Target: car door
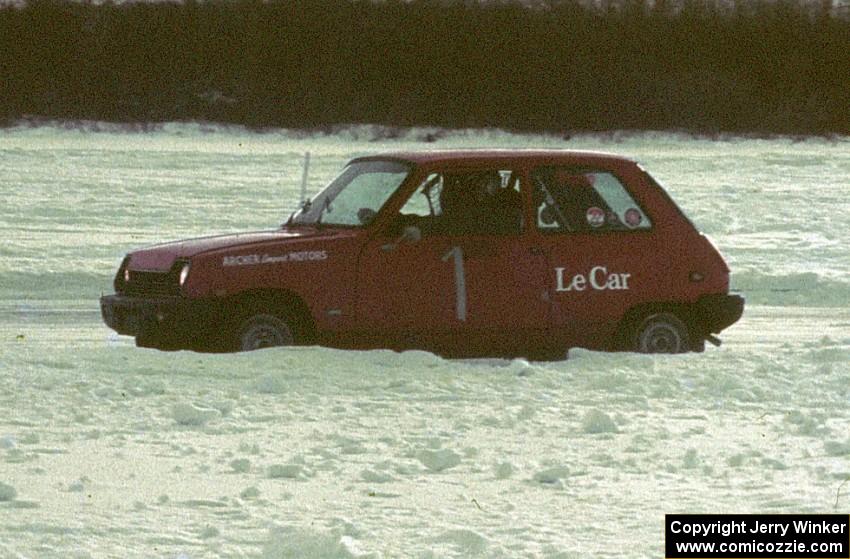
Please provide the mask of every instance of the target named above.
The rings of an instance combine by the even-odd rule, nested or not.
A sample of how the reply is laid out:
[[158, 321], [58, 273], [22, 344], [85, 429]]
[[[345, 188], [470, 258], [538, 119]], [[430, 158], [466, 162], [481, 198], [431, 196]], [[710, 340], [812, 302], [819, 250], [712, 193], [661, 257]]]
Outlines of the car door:
[[649, 215], [636, 201], [627, 188], [627, 180], [613, 170], [591, 167], [548, 166], [532, 170], [534, 218], [541, 245], [548, 258], [548, 285], [552, 295], [552, 320], [554, 329], [568, 332], [571, 345], [603, 349], [628, 309], [643, 302], [663, 300], [663, 294], [669, 285], [666, 269], [667, 251], [660, 245]]
[[[518, 175], [507, 170], [481, 169], [473, 171], [437, 171], [423, 176], [420, 184], [398, 213], [393, 226], [375, 236], [364, 247], [358, 265], [358, 319], [363, 329], [398, 346], [427, 348], [456, 354], [513, 353], [546, 328], [549, 318], [549, 302], [546, 296], [546, 260], [539, 248], [535, 249], [522, 227], [523, 209]], [[476, 194], [479, 187], [490, 191]]]

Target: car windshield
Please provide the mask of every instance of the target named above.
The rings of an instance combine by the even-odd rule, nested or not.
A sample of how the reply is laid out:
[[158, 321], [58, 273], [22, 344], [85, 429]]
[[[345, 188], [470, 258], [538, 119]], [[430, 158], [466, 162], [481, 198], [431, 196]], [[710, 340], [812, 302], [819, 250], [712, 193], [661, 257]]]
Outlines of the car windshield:
[[343, 226], [354, 227], [369, 225], [384, 204], [408, 176], [411, 168], [406, 164], [394, 161], [356, 161], [348, 165], [339, 176], [317, 195], [306, 203], [291, 219], [290, 224]]

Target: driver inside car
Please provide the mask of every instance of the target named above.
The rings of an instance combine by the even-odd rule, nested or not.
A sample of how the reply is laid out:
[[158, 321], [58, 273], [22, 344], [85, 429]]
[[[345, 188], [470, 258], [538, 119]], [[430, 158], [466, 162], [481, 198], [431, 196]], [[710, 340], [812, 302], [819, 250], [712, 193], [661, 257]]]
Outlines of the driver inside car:
[[439, 219], [439, 229], [442, 233], [452, 235], [468, 235], [497, 234], [518, 231], [519, 227], [520, 205], [519, 192], [502, 186], [502, 177], [497, 170], [479, 172], [445, 175], [440, 196], [440, 203], [442, 214]]

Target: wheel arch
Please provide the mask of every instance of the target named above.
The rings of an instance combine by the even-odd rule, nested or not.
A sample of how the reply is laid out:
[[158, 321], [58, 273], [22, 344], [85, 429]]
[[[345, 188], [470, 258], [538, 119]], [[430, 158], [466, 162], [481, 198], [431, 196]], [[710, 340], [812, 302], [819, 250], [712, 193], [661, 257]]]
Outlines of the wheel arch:
[[695, 305], [672, 301], [660, 301], [643, 303], [632, 307], [624, 314], [615, 331], [611, 349], [618, 351], [628, 351], [632, 349], [632, 341], [636, 330], [644, 319], [654, 314], [663, 313], [671, 313], [686, 325], [692, 351], [701, 351], [704, 346], [705, 331], [702, 322], [701, 315]]
[[222, 303], [230, 322], [234, 326], [254, 314], [265, 312], [279, 316], [292, 322], [296, 344], [310, 344], [316, 339], [316, 325], [312, 314], [308, 306], [302, 297], [293, 291], [281, 289], [255, 289], [244, 291], [230, 296]]

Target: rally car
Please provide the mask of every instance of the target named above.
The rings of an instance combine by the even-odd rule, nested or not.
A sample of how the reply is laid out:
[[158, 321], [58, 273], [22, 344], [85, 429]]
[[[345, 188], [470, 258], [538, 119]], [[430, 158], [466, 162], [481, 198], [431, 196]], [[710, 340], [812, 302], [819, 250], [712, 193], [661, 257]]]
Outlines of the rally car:
[[636, 161], [609, 154], [556, 150], [450, 151], [378, 154], [353, 159], [327, 187], [303, 205], [280, 229], [173, 242], [133, 251], [123, 259], [114, 281], [115, 294], [101, 297], [102, 316], [109, 327], [136, 340], [141, 347], [226, 351], [303, 344], [348, 348], [424, 349], [448, 356], [523, 356], [546, 359], [564, 355], [569, 347], [656, 353], [700, 351], [743, 314], [744, 298], [729, 293], [729, 269], [711, 242], [694, 227], [665, 191]]

